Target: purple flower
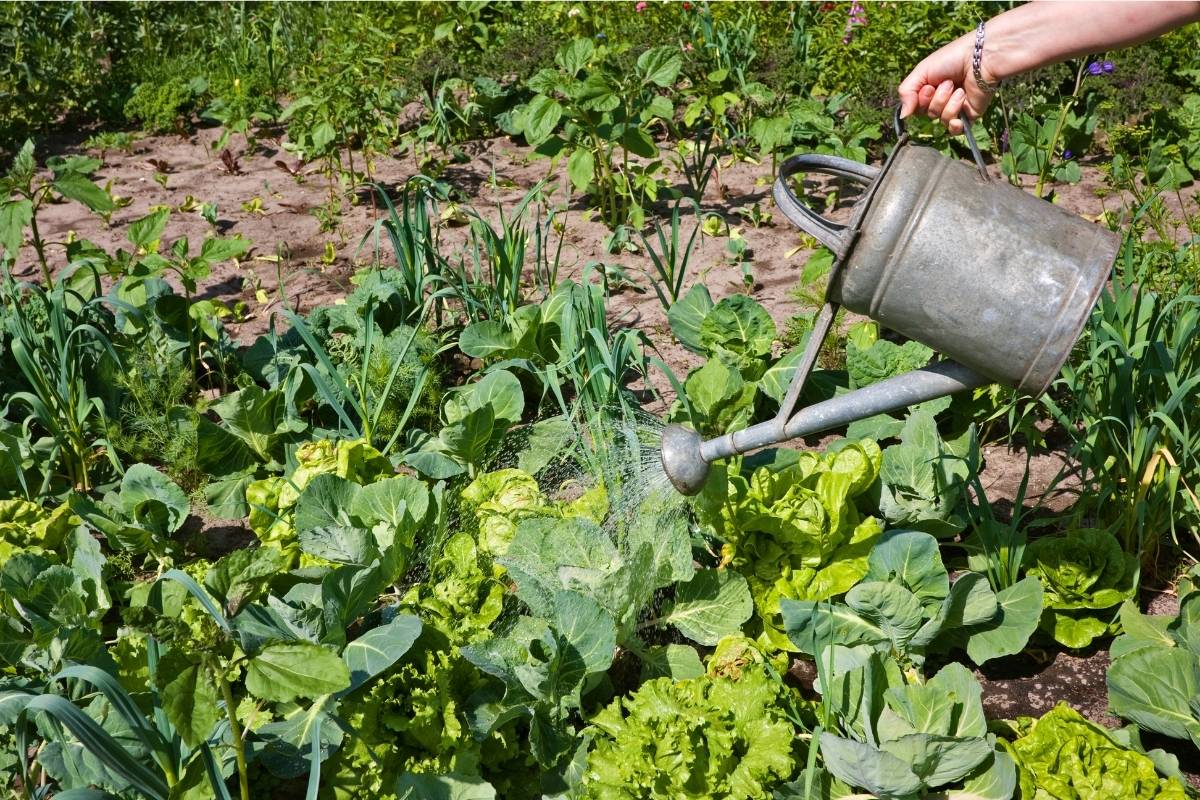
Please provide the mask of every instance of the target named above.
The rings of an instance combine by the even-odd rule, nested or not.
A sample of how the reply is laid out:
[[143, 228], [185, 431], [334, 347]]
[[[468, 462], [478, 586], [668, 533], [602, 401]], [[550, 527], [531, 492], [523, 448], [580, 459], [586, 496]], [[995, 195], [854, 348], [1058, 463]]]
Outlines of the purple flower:
[[1115, 69], [1115, 65], [1114, 62], [1110, 60], [1103, 61], [1102, 68], [1103, 72], [1109, 74], [1113, 73]]
[[1093, 62], [1088, 65], [1087, 70], [1090, 75], [1097, 76], [1102, 74], [1103, 68], [1100, 62]]
[[1073, 158], [1073, 152], [1066, 148], [1063, 152], [1062, 156], [1064, 160], [1069, 160]]

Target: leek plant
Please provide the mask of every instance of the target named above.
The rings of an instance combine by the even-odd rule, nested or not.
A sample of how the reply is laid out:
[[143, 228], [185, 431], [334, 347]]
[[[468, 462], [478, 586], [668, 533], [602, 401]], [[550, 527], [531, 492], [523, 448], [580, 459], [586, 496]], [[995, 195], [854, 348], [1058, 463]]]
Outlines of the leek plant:
[[672, 209], [668, 229], [656, 219], [654, 229], [658, 246], [657, 250], [644, 233], [639, 234], [654, 270], [653, 276], [648, 273], [655, 292], [664, 311], [669, 311], [682, 295], [689, 261], [695, 248], [697, 237], [701, 229], [700, 218], [700, 208], [696, 202], [692, 201], [696, 221], [685, 244], [680, 248], [682, 221], [681, 201], [677, 201]]
[[[110, 340], [111, 318], [102, 304], [99, 274], [92, 270], [90, 276], [82, 269], [66, 273], [48, 287], [15, 281], [6, 268], [0, 286], [0, 331], [7, 343], [25, 388], [10, 394], [2, 415], [6, 417], [11, 409], [23, 407], [27, 412], [23, 427], [26, 439], [34, 440], [42, 432], [52, 441], [51, 462], [70, 486], [85, 492], [92, 488], [91, 471], [96, 461], [105, 453], [118, 473], [121, 467], [104, 437], [110, 417], [104, 400], [96, 391], [102, 375], [120, 367], [120, 360]], [[54, 470], [48, 470], [37, 495], [48, 494]]]
[[1146, 288], [1157, 263], [1132, 236], [1126, 241], [1112, 285], [1104, 291], [1078, 348], [1078, 355], [1065, 367], [1055, 387], [1061, 390], [1045, 397], [1046, 407], [1072, 438], [1071, 455], [1078, 466], [1080, 502], [1075, 505], [1076, 515], [1090, 517], [1094, 525], [1111, 528], [1128, 552], [1140, 553], [1146, 566], [1152, 564], [1161, 540], [1170, 537], [1178, 546], [1183, 534], [1200, 548], [1200, 504], [1195, 493], [1200, 473], [1200, 407], [1194, 400], [1200, 385], [1200, 295], [1185, 293], [1169, 298]]
[[382, 257], [381, 233], [386, 236], [402, 279], [398, 284], [404, 299], [404, 310], [401, 321], [411, 325], [425, 316], [428, 303], [435, 323], [441, 324], [446, 300], [452, 295], [447, 289], [447, 261], [439, 254], [437, 236], [430, 219], [431, 208], [436, 215], [437, 201], [442, 195], [442, 186], [426, 176], [418, 175], [408, 180], [401, 194], [399, 210], [382, 186], [371, 184], [386, 209], [386, 216], [374, 223], [359, 243], [358, 252], [370, 241], [377, 263]]
[[316, 359], [316, 364], [303, 363], [298, 366], [312, 381], [320, 397], [334, 411], [344, 433], [354, 438], [361, 438], [373, 443], [387, 435], [386, 443], [379, 449], [386, 457], [407, 427], [407, 423], [422, 397], [425, 386], [430, 376], [430, 368], [424, 364], [415, 377], [414, 384], [405, 407], [389, 433], [381, 424], [393, 386], [407, 361], [406, 357], [416, 340], [425, 316], [419, 317], [399, 353], [395, 354], [391, 368], [382, 388], [376, 392], [370, 372], [373, 352], [381, 346], [378, 326], [374, 323], [374, 304], [367, 304], [363, 350], [358, 369], [346, 375], [334, 365], [333, 360], [301, 317], [289, 310], [285, 311], [287, 318]]
[[[527, 224], [531, 209], [544, 203], [543, 188], [547, 182], [543, 180], [536, 183], [508, 213], [497, 204], [497, 223], [493, 224], [474, 209], [466, 210], [470, 221], [470, 265], [463, 259], [451, 279], [455, 297], [462, 303], [463, 310], [470, 322], [504, 319], [526, 302], [526, 286], [523, 279], [529, 246], [530, 230]], [[557, 279], [558, 253], [550, 262], [548, 248], [549, 232], [540, 224], [540, 211], [533, 227], [538, 268], [537, 273], [547, 281]]]

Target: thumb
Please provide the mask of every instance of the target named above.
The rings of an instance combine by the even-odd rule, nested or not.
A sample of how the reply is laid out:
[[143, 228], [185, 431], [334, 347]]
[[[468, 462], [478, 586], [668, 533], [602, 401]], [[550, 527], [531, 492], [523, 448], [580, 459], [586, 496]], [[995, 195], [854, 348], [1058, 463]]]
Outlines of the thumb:
[[897, 91], [901, 101], [900, 118], [906, 118], [916, 112], [920, 104], [920, 92], [928, 82], [923, 62], [913, 69], [899, 85]]

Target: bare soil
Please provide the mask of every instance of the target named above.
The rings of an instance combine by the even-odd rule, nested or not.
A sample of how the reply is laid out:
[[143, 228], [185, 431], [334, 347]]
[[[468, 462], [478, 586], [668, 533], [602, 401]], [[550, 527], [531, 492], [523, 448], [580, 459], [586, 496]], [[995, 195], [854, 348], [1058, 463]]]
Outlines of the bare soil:
[[[264, 331], [284, 304], [299, 312], [338, 300], [350, 290], [349, 278], [359, 266], [393, 260], [389, 251], [376, 255], [364, 238], [379, 215], [366, 191], [344, 209], [333, 230], [324, 230], [313, 212], [328, 200], [328, 188], [316, 165], [301, 165], [274, 140], [261, 138], [257, 149], [248, 153], [240, 139], [231, 146], [237, 170], [229, 171], [213, 147], [219, 131], [201, 128], [191, 135], [150, 137], [138, 141], [132, 154], [108, 152], [96, 177], [132, 203], [115, 214], [109, 227], [74, 202], [48, 207], [38, 216], [43, 236], [51, 241], [81, 236], [107, 248], [128, 247], [126, 227], [158, 205], [183, 205], [188, 197], [218, 204], [218, 233], [248, 237], [255, 246], [239, 264], [221, 265], [200, 287], [200, 297], [245, 304], [245, 317], [225, 324], [237, 341], [247, 344]], [[752, 286], [744, 285], [742, 271], [725, 257], [726, 237], [700, 237], [687, 284], [704, 281], [715, 298], [747, 291], [773, 315], [780, 327], [803, 307], [793, 292], [811, 250], [802, 246], [802, 236], [772, 207], [769, 164], [723, 163], [705, 198], [704, 210], [720, 214], [744, 236], [753, 254]], [[1098, 648], [1086, 653], [1051, 652], [1015, 657], [981, 671], [986, 709], [993, 716], [1041, 715], [1059, 701], [1067, 701], [1097, 723], [1113, 726], [1119, 722], [1108, 714], [1104, 676], [1109, 654]], [[610, 306], [611, 319], [643, 329], [664, 361], [681, 377], [700, 360], [671, 339], [665, 314], [642, 272], [649, 264], [642, 253], [607, 254], [602, 247], [609, 229], [586, 213], [580, 198], [573, 198], [567, 218], [562, 277], [578, 277], [589, 261], [621, 264], [646, 290], [617, 293]], [[497, 204], [509, 209], [538, 181], [549, 176], [555, 181], [554, 202], [567, 201], [564, 164], [555, 169], [528, 149], [503, 137], [469, 144], [470, 163], [448, 166], [440, 177], [461, 191], [478, 210], [495, 219]], [[1010, 510], [1029, 457], [1031, 478], [1026, 505], [1042, 501], [1053, 511], [1067, 507], [1071, 499], [1062, 493], [1042, 497], [1065, 463], [1061, 450], [1031, 453], [992, 444], [985, 449], [984, 488], [1001, 513]], [[1120, 209], [1120, 198], [1104, 196], [1102, 175], [1095, 166], [1084, 165], [1080, 184], [1056, 187], [1057, 204], [1094, 220], [1106, 209]], [[370, 170], [375, 181], [393, 193], [418, 171], [413, 156], [377, 157]], [[198, 214], [175, 214], [167, 230], [167, 240], [187, 235], [195, 247], [212, 229]], [[756, 203], [771, 216], [769, 222], [756, 229], [735, 213]], [[1169, 207], [1195, 212], [1195, 188], [1167, 200]], [[466, 241], [464, 228], [446, 227], [441, 234], [448, 247]], [[654, 374], [650, 382], [669, 400], [674, 395], [665, 375]], [[221, 538], [235, 544], [245, 540], [245, 529], [220, 529]], [[65, 142], [59, 152], [81, 152], [77, 143]], [[32, 248], [26, 248], [19, 263], [33, 264]], [[155, 172], [166, 174], [165, 188], [154, 179]], [[255, 298], [260, 288], [269, 296], [265, 304]], [[665, 401], [647, 407], [661, 413]], [[213, 521], [196, 521], [207, 532]], [[848, 213], [843, 203], [834, 218]]]

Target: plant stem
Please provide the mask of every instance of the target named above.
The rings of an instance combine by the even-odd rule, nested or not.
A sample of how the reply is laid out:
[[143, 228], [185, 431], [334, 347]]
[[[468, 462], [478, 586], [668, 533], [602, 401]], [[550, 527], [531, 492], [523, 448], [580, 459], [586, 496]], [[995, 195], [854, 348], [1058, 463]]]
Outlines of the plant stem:
[[30, 216], [31, 238], [31, 243], [38, 257], [41, 270], [47, 289], [51, 287], [53, 280], [45, 254], [45, 246], [40, 234], [37, 222], [37, 210], [39, 203], [31, 197], [32, 212]]
[[236, 708], [231, 687], [222, 670], [214, 668], [212, 664], [208, 662], [208, 667], [211, 673], [215, 677], [221, 691], [230, 725], [230, 730], [234, 743], [238, 771], [240, 795], [241, 800], [250, 800], [246, 754], [242, 731], [236, 715]]

